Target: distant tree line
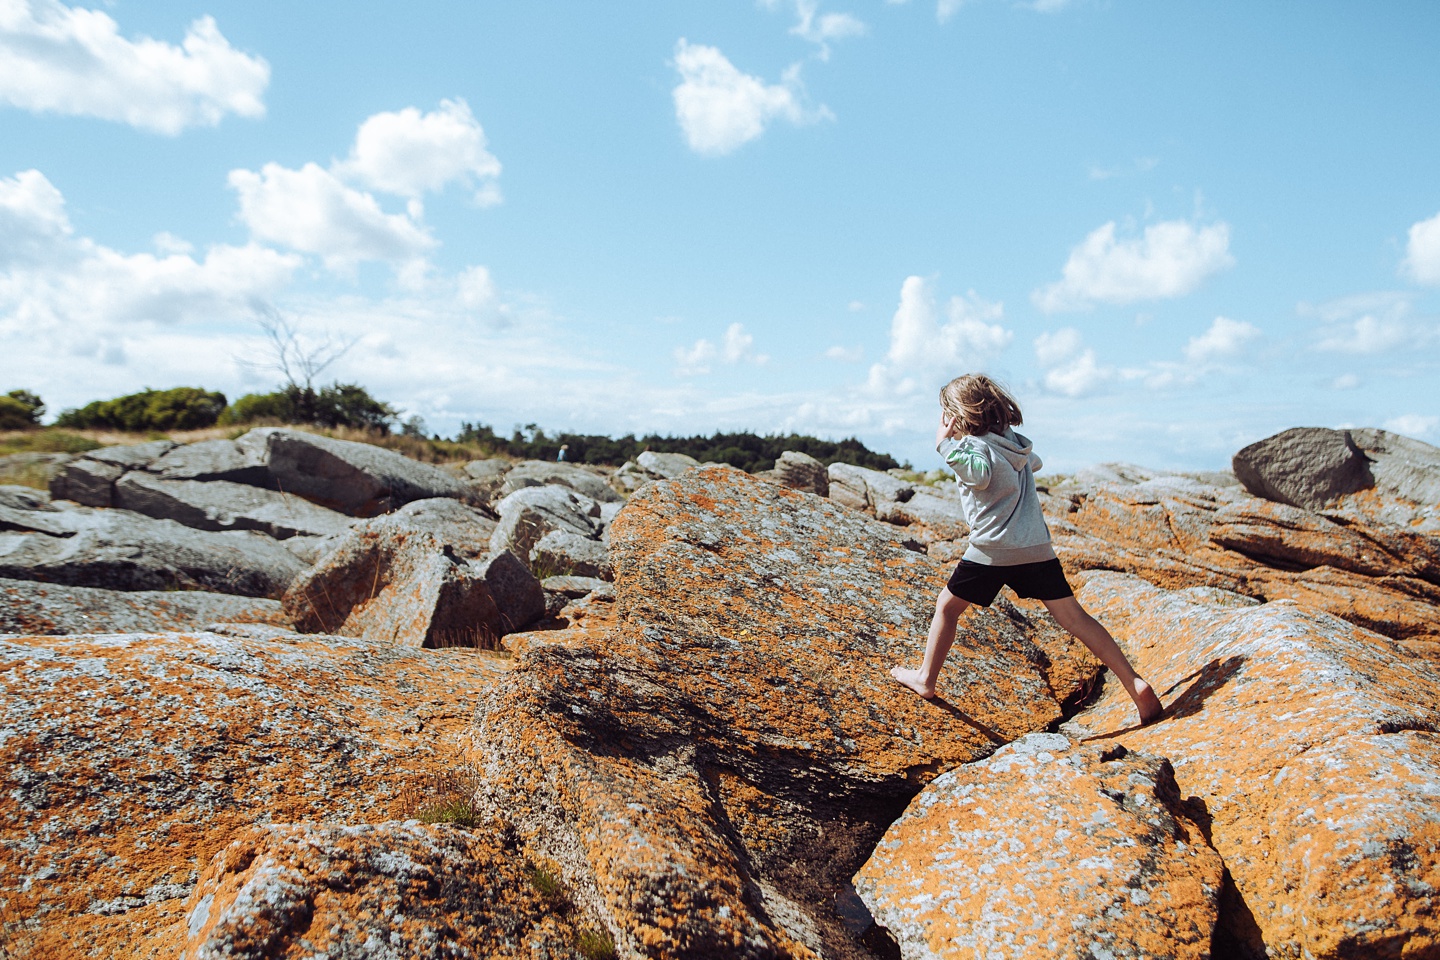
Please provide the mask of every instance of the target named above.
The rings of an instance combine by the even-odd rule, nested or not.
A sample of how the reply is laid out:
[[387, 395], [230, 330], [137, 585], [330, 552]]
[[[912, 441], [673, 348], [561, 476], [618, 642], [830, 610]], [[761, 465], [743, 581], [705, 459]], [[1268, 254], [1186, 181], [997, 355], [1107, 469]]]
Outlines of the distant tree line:
[[534, 423], [517, 427], [509, 437], [500, 436], [489, 425], [464, 423], [455, 441], [477, 445], [498, 454], [525, 459], [554, 460], [564, 445], [566, 461], [603, 465], [617, 465], [636, 458], [643, 451], [686, 454], [700, 461], [723, 462], [752, 473], [770, 469], [784, 451], [801, 451], [824, 463], [841, 462], [883, 471], [901, 466], [891, 455], [872, 451], [855, 437], [833, 442], [802, 434], [760, 435], [749, 432], [720, 433], [682, 437], [651, 434], [637, 438], [633, 433], [617, 438], [601, 435], [562, 433], [548, 435]]
[[[555, 460], [563, 445], [567, 461], [600, 465], [619, 465], [645, 451], [686, 454], [702, 461], [723, 462], [752, 473], [772, 468], [781, 453], [790, 450], [806, 453], [826, 464], [837, 461], [880, 470], [901, 466], [891, 455], [872, 451], [855, 437], [833, 442], [802, 434], [768, 435], [740, 432], [685, 437], [629, 434], [619, 437], [561, 432], [551, 436], [534, 423], [516, 427], [507, 437], [485, 424], [466, 422], [454, 440], [426, 439], [424, 423], [416, 416], [401, 424], [397, 409], [377, 399], [360, 385], [336, 383], [320, 388], [291, 383], [273, 392], [244, 395], [231, 404], [223, 393], [196, 387], [151, 389], [62, 411], [54, 422], [57, 427], [149, 433], [257, 423], [271, 423], [354, 428], [385, 436], [396, 430], [432, 445], [460, 447], [448, 456], [469, 452], [526, 459]], [[45, 407], [39, 396], [23, 389], [0, 397], [0, 429], [17, 430], [37, 427]]]

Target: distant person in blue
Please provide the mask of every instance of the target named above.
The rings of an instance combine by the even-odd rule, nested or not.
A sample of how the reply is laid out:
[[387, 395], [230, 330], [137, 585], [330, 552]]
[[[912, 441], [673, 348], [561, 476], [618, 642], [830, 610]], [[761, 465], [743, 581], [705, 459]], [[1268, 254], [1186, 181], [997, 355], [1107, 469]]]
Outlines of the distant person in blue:
[[958, 618], [972, 603], [989, 607], [1002, 587], [1008, 585], [1021, 597], [1040, 600], [1056, 621], [1084, 644], [1110, 669], [1137, 706], [1142, 725], [1160, 719], [1164, 708], [1155, 692], [1136, 672], [1105, 627], [1088, 614], [1074, 596], [1055, 553], [1035, 487], [1034, 473], [1042, 465], [1029, 440], [1011, 428], [1022, 423], [1021, 411], [1008, 393], [984, 374], [970, 374], [953, 379], [940, 393], [941, 416], [936, 438], [937, 450], [957, 476], [963, 512], [971, 529], [968, 548], [938, 597], [922, 662], [917, 670], [897, 666], [890, 671], [895, 679], [926, 699], [935, 698], [937, 679], [955, 637]]
[[565, 462], [568, 448], [568, 445], [562, 443], [557, 453], [557, 462]]

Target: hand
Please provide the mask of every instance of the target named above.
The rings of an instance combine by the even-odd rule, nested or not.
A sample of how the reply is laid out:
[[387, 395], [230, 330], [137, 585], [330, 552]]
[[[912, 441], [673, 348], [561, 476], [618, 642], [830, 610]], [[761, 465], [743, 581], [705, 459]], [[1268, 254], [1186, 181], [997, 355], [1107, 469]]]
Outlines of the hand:
[[936, 442], [937, 446], [941, 440], [954, 435], [956, 419], [953, 415], [942, 409], [939, 427], [937, 429]]

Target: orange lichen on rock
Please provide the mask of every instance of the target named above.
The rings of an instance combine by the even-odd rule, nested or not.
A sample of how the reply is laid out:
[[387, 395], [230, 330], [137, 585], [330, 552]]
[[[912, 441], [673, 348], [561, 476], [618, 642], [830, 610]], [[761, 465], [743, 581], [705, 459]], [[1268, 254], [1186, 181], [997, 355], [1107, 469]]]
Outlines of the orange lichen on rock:
[[294, 821], [364, 822], [390, 819], [393, 799], [409, 780], [435, 775], [462, 762], [459, 736], [478, 694], [506, 670], [505, 660], [471, 651], [409, 651], [363, 641], [317, 636], [259, 640], [197, 633], [181, 634], [6, 638], [0, 641], [0, 701], [4, 782], [0, 797], [0, 893], [4, 903], [2, 943], [12, 956], [53, 958], [174, 956], [178, 948], [168, 930], [209, 858], [254, 823]]
[[1180, 791], [1204, 804], [1212, 842], [1233, 877], [1235, 896], [1223, 916], [1218, 941], [1240, 954], [1329, 958], [1370, 956], [1421, 957], [1440, 953], [1440, 807], [1440, 678], [1433, 665], [1392, 641], [1334, 617], [1282, 601], [1256, 606], [1217, 605], [1157, 589], [1135, 577], [1092, 573], [1079, 597], [1116, 633], [1138, 668], [1163, 694], [1169, 708], [1163, 721], [1145, 728], [1126, 727], [1129, 702], [1121, 690], [1109, 688], [1098, 704], [1064, 728], [1070, 735], [1096, 737], [1172, 761]]
[[1163, 960], [1210, 958], [1224, 867], [1180, 797], [1169, 762], [1118, 749], [1075, 744], [1059, 734], [1032, 734], [1002, 748], [989, 758], [958, 767], [931, 782], [886, 834], [855, 879], [856, 888], [878, 920], [899, 941], [902, 955], [913, 960], [952, 958], [1106, 957]]
[[925, 782], [950, 765], [987, 756], [1000, 744], [1060, 720], [1062, 702], [1092, 684], [1099, 666], [1037, 615], [1009, 605], [967, 616], [938, 702], [925, 702], [892, 680], [888, 667], [918, 657], [944, 570], [931, 559], [900, 547], [883, 525], [813, 495], [788, 490], [715, 466], [649, 485], [633, 496], [610, 530], [618, 614], [610, 631], [526, 634], [511, 673], [482, 700], [474, 748], [484, 759], [486, 805], [512, 819], [523, 837], [561, 865], [580, 896], [613, 921], [612, 930], [642, 957], [862, 956], [830, 906], [835, 895], [888, 824]]
[[253, 960], [275, 957], [372, 956], [382, 943], [385, 955], [421, 958], [570, 956], [575, 934], [566, 916], [552, 917], [552, 907], [530, 881], [528, 861], [489, 834], [444, 826], [425, 826], [413, 822], [351, 825], [290, 824], [252, 827], [230, 843], [207, 867], [185, 905], [184, 960], [218, 957]]

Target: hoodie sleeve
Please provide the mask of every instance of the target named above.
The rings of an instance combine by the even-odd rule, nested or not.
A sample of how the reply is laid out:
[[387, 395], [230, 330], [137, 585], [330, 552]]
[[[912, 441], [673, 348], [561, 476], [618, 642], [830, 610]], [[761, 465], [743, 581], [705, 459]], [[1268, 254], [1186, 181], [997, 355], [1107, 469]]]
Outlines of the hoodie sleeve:
[[1029, 458], [1029, 466], [1033, 475], [1038, 475], [1043, 466], [1043, 462], [1039, 455], [1032, 452]]
[[983, 444], [972, 444], [969, 439], [957, 440], [948, 437], [943, 439], [936, 448], [962, 484], [981, 491], [989, 485], [991, 477], [991, 464]]

